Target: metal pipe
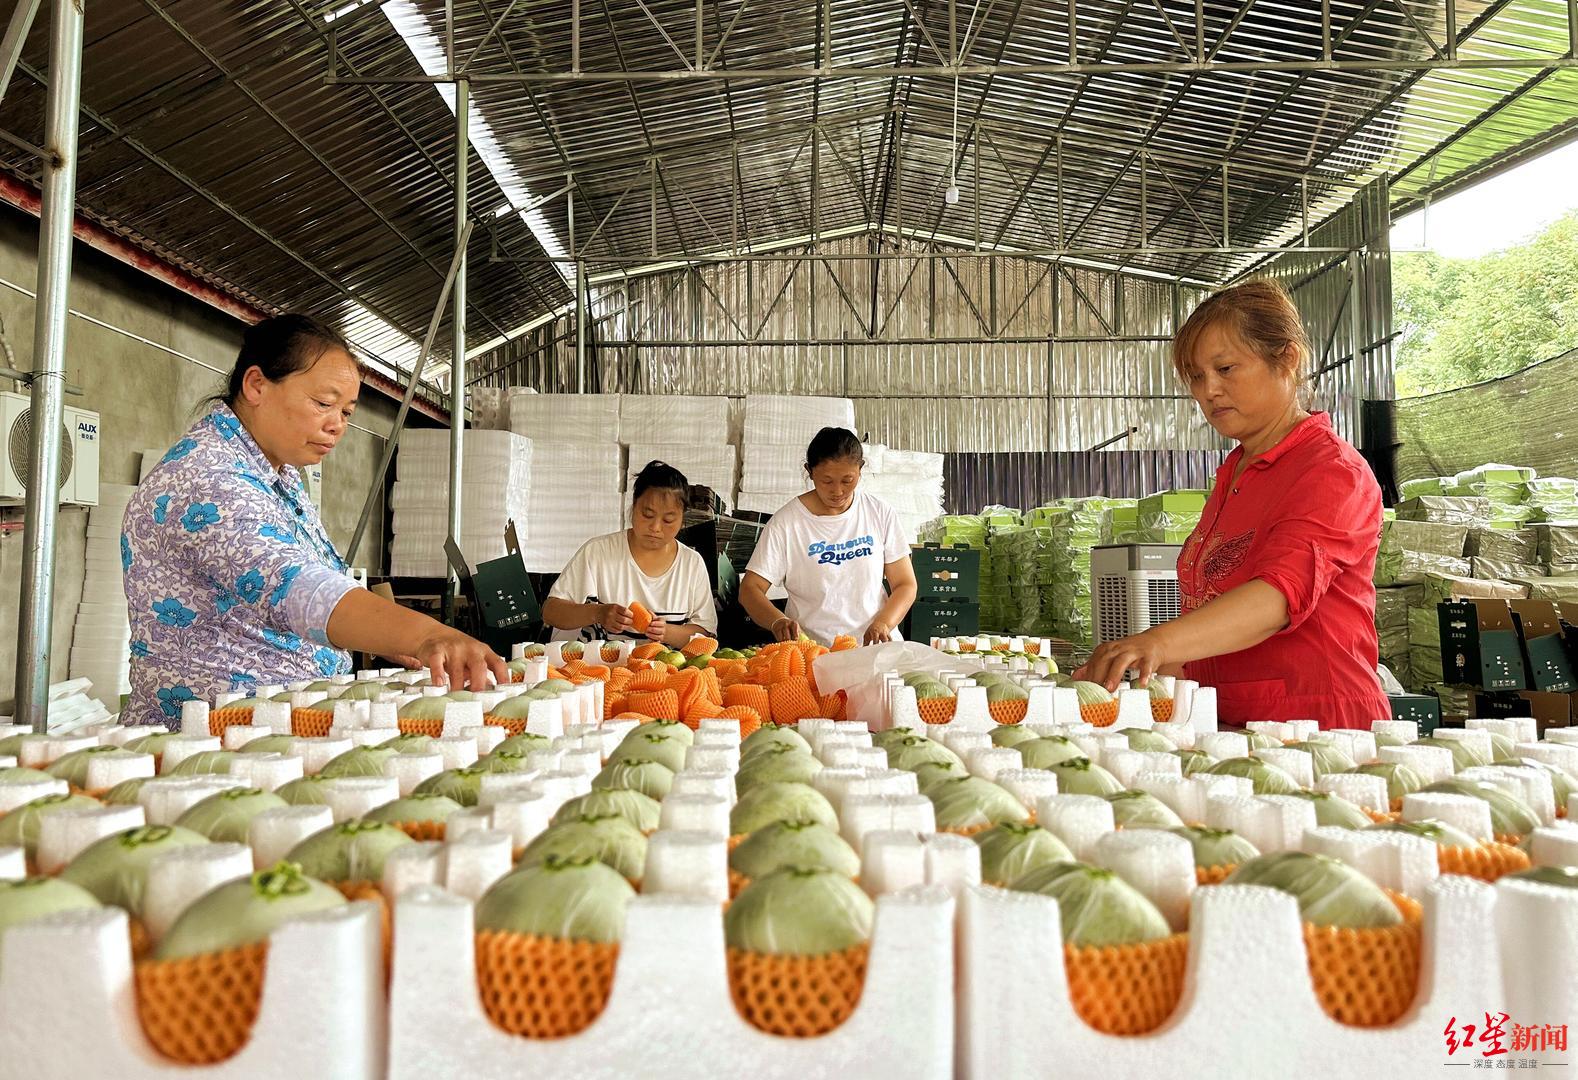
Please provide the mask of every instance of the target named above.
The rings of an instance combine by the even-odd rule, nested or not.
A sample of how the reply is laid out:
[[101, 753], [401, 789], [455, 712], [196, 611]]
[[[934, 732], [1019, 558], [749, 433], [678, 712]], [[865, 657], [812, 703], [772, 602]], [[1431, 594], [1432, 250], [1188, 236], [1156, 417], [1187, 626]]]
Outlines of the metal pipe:
[[426, 362], [436, 339], [442, 318], [459, 271], [459, 267], [475, 223], [467, 222], [458, 242], [425, 337], [410, 372], [404, 393], [385, 446], [381, 461], [373, 477], [365, 503], [346, 554], [346, 562], [353, 564], [392, 460]]
[[16, 721], [46, 734], [52, 650], [53, 601], [66, 344], [76, 178], [84, 10], [77, 0], [56, 0], [51, 16], [49, 77], [45, 121], [45, 145], [49, 153], [42, 161], [43, 175], [31, 399], [32, 424], [25, 510], [15, 694]]
[[[930, 336], [913, 338], [860, 340], [853, 344], [863, 347], [954, 345], [1040, 344], [1049, 340], [1056, 343], [1104, 343], [1108, 342], [1153, 343], [1169, 343], [1173, 338], [1169, 335], [1132, 335], [1106, 334], [1082, 336], [1053, 336]], [[802, 338], [752, 339], [744, 338], [722, 339], [684, 338], [603, 340], [602, 345], [612, 348], [709, 348], [842, 346], [843, 338], [819, 337]]]
[[[624, 273], [659, 272], [682, 269], [688, 264], [752, 261], [760, 262], [906, 260], [915, 259], [1013, 258], [1063, 259], [1085, 257], [1155, 255], [1287, 254], [1291, 252], [1325, 254], [1346, 253], [1350, 248], [1341, 246], [1215, 245], [1211, 246], [1121, 247], [1117, 246], [1047, 247], [974, 251], [969, 248], [939, 252], [887, 249], [880, 251], [843, 251], [835, 253], [782, 251], [733, 254], [727, 251], [632, 255], [601, 255], [583, 260], [598, 265], [653, 267], [649, 270], [605, 273], [623, 277]], [[542, 255], [519, 257], [499, 256], [488, 261], [526, 264], [572, 264], [580, 260], [567, 256]]]
[[[463, 478], [463, 451], [467, 386], [465, 376], [467, 304], [467, 258], [464, 241], [469, 233], [467, 208], [469, 149], [469, 83], [463, 79], [455, 83], [456, 102], [455, 191], [454, 227], [457, 251], [452, 316], [453, 338], [450, 375], [451, 389], [450, 413], [451, 419], [448, 525], [448, 533], [457, 545], [461, 543], [464, 493]], [[446, 621], [452, 621], [459, 588], [459, 579], [452, 565], [449, 569], [445, 600]]]
[[[480, 84], [606, 84], [705, 81], [741, 84], [757, 81], [824, 80], [883, 81], [910, 78], [952, 79], [990, 77], [1073, 77], [1136, 74], [1288, 73], [1307, 72], [1430, 72], [1444, 70], [1522, 70], [1578, 67], [1575, 57], [1504, 56], [1498, 57], [1419, 60], [1354, 59], [1267, 61], [1162, 61], [996, 64], [894, 66], [841, 65], [829, 67], [618, 69], [614, 70], [486, 72], [466, 76]], [[449, 75], [393, 75], [339, 76], [332, 81], [340, 85], [419, 85], [450, 82]]]

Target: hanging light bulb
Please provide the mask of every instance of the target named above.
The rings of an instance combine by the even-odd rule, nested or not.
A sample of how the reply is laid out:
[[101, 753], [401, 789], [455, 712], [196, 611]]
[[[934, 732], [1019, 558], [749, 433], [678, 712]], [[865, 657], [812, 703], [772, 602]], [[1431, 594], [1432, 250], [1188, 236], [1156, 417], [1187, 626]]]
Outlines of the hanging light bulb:
[[958, 204], [960, 200], [960, 193], [956, 180], [955, 170], [958, 153], [957, 134], [958, 104], [958, 78], [955, 74], [953, 82], [953, 95], [952, 126], [950, 160], [950, 176], [949, 185], [945, 191], [945, 203], [950, 206]]

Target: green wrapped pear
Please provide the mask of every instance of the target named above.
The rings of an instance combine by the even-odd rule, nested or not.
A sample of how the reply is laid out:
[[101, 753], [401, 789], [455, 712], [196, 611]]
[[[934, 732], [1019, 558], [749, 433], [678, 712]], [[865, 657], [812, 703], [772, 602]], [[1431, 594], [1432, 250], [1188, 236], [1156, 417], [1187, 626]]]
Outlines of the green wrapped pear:
[[1081, 948], [1131, 945], [1160, 940], [1173, 933], [1161, 913], [1147, 897], [1110, 870], [1076, 862], [1058, 862], [1034, 868], [1011, 883], [1012, 890], [1050, 896], [1057, 900], [1061, 917], [1063, 942], [1067, 945]]
[[732, 902], [725, 913], [725, 936], [728, 947], [754, 954], [816, 956], [839, 952], [870, 941], [875, 906], [869, 896], [847, 875], [831, 869], [788, 866], [751, 881]]
[[1276, 766], [1256, 758], [1226, 758], [1208, 770], [1211, 775], [1229, 775], [1251, 779], [1253, 792], [1257, 795], [1290, 795], [1299, 790], [1299, 786], [1290, 774]]
[[660, 802], [672, 788], [675, 772], [659, 762], [634, 758], [628, 758], [617, 761], [611, 761], [593, 778], [592, 789], [599, 790], [627, 789], [638, 791]]
[[638, 791], [626, 789], [604, 789], [571, 799], [564, 803], [551, 820], [551, 824], [557, 825], [587, 817], [622, 816], [644, 834], [651, 833], [659, 827], [661, 813], [658, 801]]
[[785, 867], [817, 868], [831, 870], [852, 878], [858, 877], [861, 862], [853, 848], [832, 827], [813, 821], [778, 821], [757, 830], [738, 845], [729, 855], [729, 867], [749, 879], [764, 877]]
[[154, 958], [164, 961], [217, 953], [267, 940], [271, 933], [287, 920], [344, 906], [348, 902], [336, 888], [302, 874], [300, 868], [288, 862], [280, 862], [270, 869], [219, 886], [198, 898], [180, 915], [158, 945]]
[[172, 825], [150, 825], [137, 827], [101, 838], [79, 853], [60, 875], [61, 879], [81, 887], [96, 897], [102, 904], [120, 907], [140, 917], [149, 866], [157, 856], [184, 847], [208, 843], [207, 838], [189, 829]]
[[1261, 853], [1251, 842], [1231, 830], [1186, 825], [1169, 830], [1189, 841], [1193, 850], [1196, 868], [1209, 869], [1222, 866], [1235, 866], [1258, 857]]
[[1123, 791], [1123, 785], [1107, 770], [1083, 757], [1077, 757], [1056, 762], [1049, 767], [1057, 779], [1059, 793], [1091, 795], [1104, 797]]
[[980, 851], [982, 880], [986, 884], [1004, 887], [1036, 868], [1054, 863], [1075, 861], [1072, 852], [1058, 837], [1037, 824], [1025, 822], [1003, 822], [976, 834], [974, 839]]
[[89, 809], [100, 805], [98, 800], [85, 795], [57, 793], [39, 797], [0, 817], [0, 847], [10, 846], [23, 847], [29, 860], [36, 858], [39, 838], [43, 818], [53, 813], [66, 810]]
[[1341, 861], [1324, 856], [1294, 851], [1261, 856], [1242, 864], [1225, 880], [1228, 885], [1260, 885], [1278, 889], [1296, 898], [1303, 921], [1319, 926], [1355, 929], [1383, 928], [1400, 924], [1403, 918], [1393, 901], [1369, 878]]
[[730, 832], [735, 835], [748, 834], [779, 821], [812, 821], [837, 830], [839, 822], [831, 803], [819, 792], [805, 783], [763, 783], [740, 795], [730, 815]]
[[386, 858], [396, 850], [414, 842], [406, 833], [392, 825], [365, 819], [352, 819], [331, 826], [304, 839], [289, 852], [287, 860], [300, 866], [301, 872], [312, 878], [331, 883], [362, 881], [381, 882]]
[[937, 828], [941, 830], [971, 830], [988, 828], [1003, 822], [1021, 823], [1029, 820], [1030, 814], [1014, 795], [999, 785], [976, 776], [962, 776], [933, 785], [924, 794], [933, 802]]
[[264, 810], [287, 806], [286, 802], [275, 794], [255, 788], [232, 788], [215, 793], [189, 807], [176, 821], [177, 825], [201, 834], [213, 842], [248, 843], [250, 821]]
[[1182, 826], [1183, 822], [1173, 810], [1154, 796], [1146, 792], [1137, 790], [1122, 790], [1106, 796], [1106, 800], [1112, 805], [1115, 825], [1120, 828], [1143, 828], [1174, 829]]
[[736, 789], [741, 793], [758, 784], [770, 782], [792, 782], [810, 784], [823, 767], [820, 761], [808, 752], [780, 744], [752, 755], [750, 759], [742, 762], [735, 777]]
[[544, 861], [550, 856], [571, 860], [591, 857], [605, 863], [633, 882], [643, 876], [647, 845], [646, 836], [626, 818], [615, 813], [600, 817], [587, 817], [552, 826], [537, 836], [525, 849], [516, 866], [530, 866]]
[[1014, 747], [1020, 752], [1023, 768], [1049, 770], [1061, 762], [1084, 758], [1084, 751], [1074, 742], [1066, 737], [1053, 735], [1034, 739], [1020, 743]]
[[499, 879], [479, 900], [475, 914], [476, 929], [529, 935], [556, 940], [607, 943], [621, 940], [627, 905], [636, 892], [622, 874], [593, 858], [564, 859], [551, 855], [539, 863], [520, 868]]

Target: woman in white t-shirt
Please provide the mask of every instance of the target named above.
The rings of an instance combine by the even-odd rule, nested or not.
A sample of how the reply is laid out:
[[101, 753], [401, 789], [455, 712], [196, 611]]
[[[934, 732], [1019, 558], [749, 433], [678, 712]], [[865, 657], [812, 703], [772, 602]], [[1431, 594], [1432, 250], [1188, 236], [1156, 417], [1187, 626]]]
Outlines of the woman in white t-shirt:
[[[688, 490], [685, 476], [661, 461], [652, 461], [636, 476], [632, 490], [632, 528], [592, 538], [576, 552], [549, 592], [542, 611], [544, 621], [555, 630], [553, 640], [640, 637], [677, 649], [695, 635], [716, 633], [717, 615], [707, 570], [700, 553], [676, 540], [683, 522]], [[653, 617], [643, 631], [634, 630], [631, 604], [640, 603]]]
[[[740, 602], [752, 619], [780, 640], [793, 640], [803, 632], [826, 645], [842, 634], [869, 644], [892, 639], [918, 593], [907, 539], [893, 509], [859, 487], [864, 454], [858, 437], [844, 428], [824, 428], [810, 441], [805, 467], [814, 488], [786, 504], [767, 522], [739, 588]], [[767, 597], [768, 589], [781, 585], [788, 594], [787, 612], [780, 612]]]

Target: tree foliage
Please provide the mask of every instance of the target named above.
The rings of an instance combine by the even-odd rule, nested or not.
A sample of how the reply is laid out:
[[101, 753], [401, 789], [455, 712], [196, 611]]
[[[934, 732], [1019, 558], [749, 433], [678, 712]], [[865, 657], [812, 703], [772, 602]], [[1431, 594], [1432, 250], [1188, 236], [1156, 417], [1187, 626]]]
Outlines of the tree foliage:
[[1446, 259], [1431, 253], [1399, 253], [1393, 259], [1394, 323], [1400, 332], [1396, 360], [1398, 397], [1406, 397], [1453, 389], [1503, 375], [1578, 346], [1578, 210], [1561, 217], [1528, 242], [1474, 259]]

